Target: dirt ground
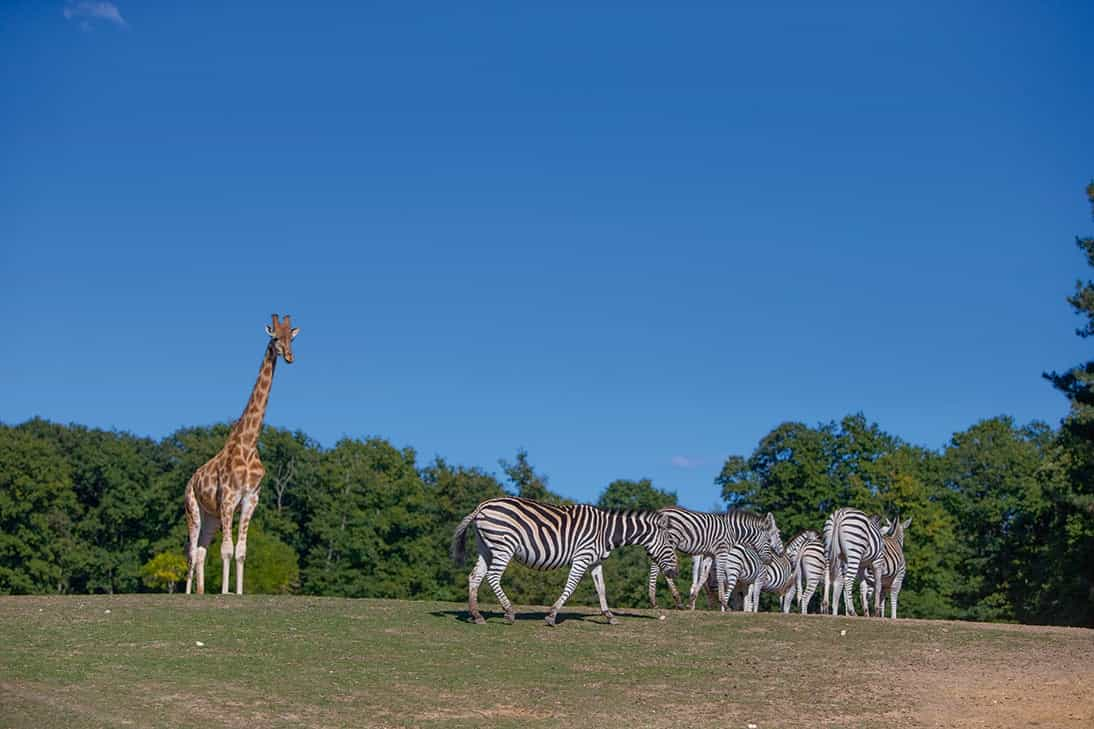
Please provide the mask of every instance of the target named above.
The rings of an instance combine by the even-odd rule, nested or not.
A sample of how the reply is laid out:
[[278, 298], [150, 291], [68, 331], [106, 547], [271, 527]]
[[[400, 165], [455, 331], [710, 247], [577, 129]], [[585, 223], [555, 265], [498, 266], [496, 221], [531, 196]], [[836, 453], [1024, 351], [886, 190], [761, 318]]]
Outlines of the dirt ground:
[[425, 727], [758, 727], [947, 727], [956, 729], [1015, 727], [1094, 728], [1094, 630], [932, 621], [834, 618], [830, 616], [629, 610], [619, 611], [620, 625], [609, 626], [589, 608], [566, 610], [557, 629], [543, 625], [543, 608], [521, 609], [516, 625], [506, 625], [495, 612], [482, 627], [468, 623], [464, 605], [445, 603], [217, 595], [0, 598], [0, 727]]

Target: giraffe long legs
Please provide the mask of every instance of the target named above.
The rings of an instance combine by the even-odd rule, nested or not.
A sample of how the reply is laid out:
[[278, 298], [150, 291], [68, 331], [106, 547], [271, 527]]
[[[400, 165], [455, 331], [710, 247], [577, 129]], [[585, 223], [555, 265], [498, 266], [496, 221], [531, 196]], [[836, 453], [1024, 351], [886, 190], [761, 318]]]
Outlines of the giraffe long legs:
[[198, 548], [198, 542], [201, 531], [202, 521], [200, 508], [192, 491], [188, 486], [185, 499], [185, 507], [188, 524], [188, 537], [187, 548], [188, 568], [186, 584], [186, 594], [191, 594], [193, 581], [197, 560]]
[[222, 561], [222, 594], [229, 594], [230, 564], [234, 551], [234, 546], [232, 536], [232, 529], [233, 515], [235, 504], [231, 508], [227, 508], [227, 504], [221, 504], [220, 518], [222, 529], [221, 557]]
[[247, 550], [247, 537], [249, 525], [253, 514], [259, 502], [259, 488], [252, 490], [241, 500], [242, 506], [238, 535], [234, 552], [236, 567], [236, 594], [243, 595], [244, 567]]
[[197, 520], [199, 525], [198, 534], [191, 546], [192, 560], [190, 570], [194, 575], [194, 580], [197, 594], [204, 594], [205, 579], [204, 571], [207, 549], [220, 525], [220, 520], [215, 516], [199, 509]]

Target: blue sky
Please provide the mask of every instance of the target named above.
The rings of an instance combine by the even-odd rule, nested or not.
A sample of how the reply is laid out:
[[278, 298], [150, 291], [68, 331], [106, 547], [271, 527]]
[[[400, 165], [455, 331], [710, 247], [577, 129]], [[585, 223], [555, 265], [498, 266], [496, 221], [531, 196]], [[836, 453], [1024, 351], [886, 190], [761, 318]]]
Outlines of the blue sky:
[[1094, 102], [1083, 45], [1094, 27], [1090, 3], [954, 4], [878, 7], [665, 7], [324, 3], [119, 2], [7, 2], [0, 11], [0, 263], [5, 354], [0, 360], [0, 419], [11, 424], [35, 415], [161, 437], [178, 427], [231, 419], [242, 409], [266, 343], [262, 329], [272, 311], [289, 312], [301, 328], [295, 365], [278, 369], [266, 422], [306, 431], [328, 446], [344, 436], [382, 435], [421, 454], [493, 470], [521, 446], [561, 493], [591, 501], [611, 479], [650, 477], [688, 505], [706, 509], [719, 500], [713, 480], [727, 454], [748, 454], [767, 431], [784, 420], [827, 421], [858, 410], [910, 442], [936, 447], [981, 418], [1001, 414], [1056, 423], [1067, 406], [1039, 375], [1091, 357], [1064, 298], [1085, 267], [1071, 240], [1094, 227], [1082, 191], [1094, 173]]

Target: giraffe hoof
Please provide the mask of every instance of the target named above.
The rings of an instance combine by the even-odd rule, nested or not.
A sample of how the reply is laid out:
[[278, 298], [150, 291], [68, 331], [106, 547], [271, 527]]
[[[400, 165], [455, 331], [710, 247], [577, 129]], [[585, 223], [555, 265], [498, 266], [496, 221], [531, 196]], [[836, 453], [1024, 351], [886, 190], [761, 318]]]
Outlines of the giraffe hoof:
[[515, 613], [511, 611], [507, 611], [504, 616], [505, 622], [510, 625], [515, 622]]

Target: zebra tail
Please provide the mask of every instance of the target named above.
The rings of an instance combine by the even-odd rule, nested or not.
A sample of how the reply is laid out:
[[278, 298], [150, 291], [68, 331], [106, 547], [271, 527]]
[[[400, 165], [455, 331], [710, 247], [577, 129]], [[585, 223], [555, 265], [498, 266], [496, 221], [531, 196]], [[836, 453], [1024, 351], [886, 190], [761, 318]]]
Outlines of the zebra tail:
[[455, 530], [451, 544], [450, 553], [453, 560], [458, 564], [462, 564], [465, 560], [466, 548], [466, 542], [465, 535], [471, 524], [477, 516], [480, 508], [476, 508], [461, 521]]
[[840, 525], [837, 519], [833, 519], [831, 533], [825, 535], [826, 555], [828, 559], [828, 570], [834, 575], [832, 572], [838, 562], [838, 556], [840, 551], [839, 538], [839, 529]]

